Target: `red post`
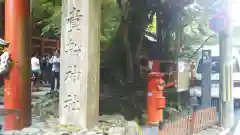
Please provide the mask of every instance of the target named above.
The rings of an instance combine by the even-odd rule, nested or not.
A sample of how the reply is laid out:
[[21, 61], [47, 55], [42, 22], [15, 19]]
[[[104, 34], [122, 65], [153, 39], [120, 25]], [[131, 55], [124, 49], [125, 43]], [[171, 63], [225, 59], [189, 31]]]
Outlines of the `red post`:
[[10, 44], [6, 51], [10, 52], [13, 63], [13, 67], [10, 72], [8, 78], [5, 78], [4, 87], [4, 109], [12, 109], [20, 111], [20, 118], [19, 122], [16, 118], [16, 115], [9, 115], [4, 117], [4, 130], [14, 130], [23, 128], [31, 125], [31, 102], [30, 79], [30, 71], [31, 73], [30, 64], [30, 57], [31, 49], [30, 45], [31, 39], [31, 34], [30, 29], [31, 31], [30, 18], [30, 0], [5, 0], [5, 40], [10, 43]]
[[165, 107], [165, 97], [163, 96], [164, 84], [165, 83], [163, 79], [164, 74], [157, 72], [151, 72], [153, 73], [149, 73], [148, 80], [148, 93], [147, 104], [148, 120], [148, 124], [157, 124], [161, 121], [163, 120], [163, 110]]

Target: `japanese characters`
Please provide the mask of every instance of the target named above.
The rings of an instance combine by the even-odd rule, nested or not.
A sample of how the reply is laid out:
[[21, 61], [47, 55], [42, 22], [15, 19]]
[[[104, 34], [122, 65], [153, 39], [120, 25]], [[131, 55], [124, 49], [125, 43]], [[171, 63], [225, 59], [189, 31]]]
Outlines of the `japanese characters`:
[[[79, 112], [80, 110], [80, 103], [78, 99], [79, 93], [75, 91], [77, 90], [74, 88], [79, 88], [81, 75], [81, 71], [79, 63], [83, 56], [83, 53], [84, 47], [80, 38], [79, 39], [79, 35], [81, 35], [81, 21], [84, 17], [79, 8], [78, 10], [79, 7], [72, 6], [68, 11], [68, 17], [65, 17], [66, 30], [64, 33], [65, 39], [64, 37], [65, 42], [64, 43], [62, 52], [64, 57], [69, 59], [70, 60], [65, 60], [63, 73], [63, 80], [65, 87], [69, 87], [72, 89], [66, 89], [66, 92], [72, 94], [65, 95], [63, 100], [64, 104], [64, 109], [68, 109], [65, 111], [72, 112]], [[71, 62], [74, 58], [75, 62]]]
[[69, 82], [74, 83], [79, 80], [80, 80], [81, 71], [80, 70], [77, 66], [78, 65], [70, 65], [65, 73], [65, 82]]
[[74, 42], [71, 36], [69, 39], [69, 42], [68, 43], [65, 47], [64, 45], [64, 50], [65, 54], [70, 55], [80, 56], [80, 55], [83, 50], [83, 46], [79, 43]]
[[78, 95], [74, 94], [69, 94], [68, 93], [67, 98], [64, 102], [64, 108], [67, 108], [69, 112], [70, 111], [76, 112], [80, 111], [80, 104], [79, 100], [76, 99], [76, 96]]
[[74, 30], [80, 31], [80, 26], [79, 28], [80, 24], [80, 21], [83, 16], [81, 13], [81, 11], [75, 7], [72, 7], [72, 12], [71, 10], [70, 15], [67, 19], [69, 24], [69, 28], [68, 32], [70, 32]]

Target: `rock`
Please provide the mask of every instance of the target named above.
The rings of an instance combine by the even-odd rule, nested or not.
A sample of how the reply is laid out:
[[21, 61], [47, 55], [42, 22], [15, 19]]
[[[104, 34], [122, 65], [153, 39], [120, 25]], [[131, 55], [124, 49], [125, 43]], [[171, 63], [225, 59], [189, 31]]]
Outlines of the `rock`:
[[105, 135], [101, 133], [97, 134], [96, 132], [92, 131], [88, 132], [84, 135]]
[[[119, 115], [103, 115], [99, 117], [99, 122], [97, 128], [102, 130], [103, 133], [103, 131], [107, 132], [112, 135], [125, 135], [126, 130], [125, 129], [125, 125], [127, 122], [124, 118], [123, 116]], [[104, 133], [102, 134], [104, 135]]]
[[22, 135], [21, 132], [22, 131], [17, 131], [13, 130], [15, 131], [7, 131], [3, 132], [3, 135]]
[[33, 128], [37, 128], [41, 129], [48, 128], [47, 124], [44, 122], [36, 122], [38, 123], [34, 123], [31, 127]]
[[47, 123], [48, 127], [52, 128], [56, 128], [59, 123], [59, 120], [56, 118], [51, 118], [48, 120], [46, 120], [46, 125]]
[[108, 131], [109, 134], [112, 135], [125, 135], [126, 131], [126, 128], [124, 127], [111, 127]]
[[119, 115], [115, 114], [117, 115], [103, 115], [99, 116], [99, 120], [102, 120], [110, 122], [115, 122], [120, 120], [121, 121], [125, 121], [125, 118], [123, 116]]
[[56, 130], [49, 128], [45, 128], [41, 130], [45, 133], [42, 135], [56, 135]]
[[100, 125], [105, 124], [105, 125], [108, 124], [106, 125], [117, 126], [125, 126], [123, 125], [127, 122], [123, 116], [119, 115], [101, 115], [103, 116], [99, 116], [99, 121], [98, 121]]
[[43, 134], [43, 131], [41, 129], [37, 128], [34, 128], [31, 127], [27, 128], [23, 128], [25, 129], [21, 130], [21, 134], [28, 135], [36, 135], [41, 134], [39, 135]]
[[109, 135], [134, 135], [139, 134], [137, 135], [142, 135], [139, 125], [136, 122], [132, 121], [126, 121], [123, 116], [119, 115], [104, 115], [99, 117], [99, 122], [93, 129], [85, 130], [80, 128], [79, 130], [75, 130], [75, 126], [71, 125], [64, 125], [61, 127], [58, 122], [58, 119], [53, 117], [47, 120], [47, 122], [39, 122], [28, 128], [25, 128], [21, 131], [12, 131], [5, 134], [8, 135]]
[[69, 133], [62, 133], [59, 135], [72, 135]]
[[126, 134], [124, 135], [142, 135], [143, 134], [139, 125], [134, 121], [128, 121], [125, 128], [126, 128]]
[[73, 134], [67, 131], [60, 131], [54, 134], [57, 135], [55, 134], [59, 135], [73, 135]]

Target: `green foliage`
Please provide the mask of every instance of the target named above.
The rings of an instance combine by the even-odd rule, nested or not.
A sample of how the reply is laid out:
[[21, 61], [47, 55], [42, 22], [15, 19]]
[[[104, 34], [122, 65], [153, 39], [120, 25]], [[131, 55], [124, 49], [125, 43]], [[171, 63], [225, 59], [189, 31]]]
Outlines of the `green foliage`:
[[215, 34], [209, 27], [209, 22], [212, 16], [206, 6], [207, 5], [201, 5], [197, 3], [196, 3], [189, 6], [185, 9], [185, 14], [184, 18], [185, 22], [183, 39], [183, 43], [185, 46], [192, 45], [208, 44], [217, 44], [216, 38], [212, 38], [207, 41], [205, 41], [207, 38]]
[[[42, 35], [46, 35], [50, 33], [50, 34], [59, 36], [60, 35], [61, 25], [61, 5], [59, 4], [62, 0], [55, 0], [53, 3], [53, 0], [34, 0], [33, 3], [33, 20], [37, 22], [37, 25], [41, 27]], [[120, 22], [121, 16], [120, 11], [117, 6], [116, 0], [103, 0], [102, 7], [102, 17], [101, 40], [101, 44], [103, 48], [107, 47], [110, 45], [111, 41], [115, 35], [119, 24]]]
[[101, 44], [102, 44], [104, 48], [109, 46], [111, 43], [111, 41], [116, 34], [116, 32], [121, 20], [121, 13], [116, 2], [116, 0], [103, 0], [102, 7], [102, 32], [101, 30], [102, 35], [101, 40]]
[[33, 11], [32, 16], [33, 14], [33, 21], [41, 28], [42, 34], [43, 35], [48, 34], [46, 33], [51, 33], [57, 35], [61, 34], [60, 33], [61, 17], [61, 6], [59, 3], [62, 1], [60, 0], [34, 0], [32, 3], [32, 7]]

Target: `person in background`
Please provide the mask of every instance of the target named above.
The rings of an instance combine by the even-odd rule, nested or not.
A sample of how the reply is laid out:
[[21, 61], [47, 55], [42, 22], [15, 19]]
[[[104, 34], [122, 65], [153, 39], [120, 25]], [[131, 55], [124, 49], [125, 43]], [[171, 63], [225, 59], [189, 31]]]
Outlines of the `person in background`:
[[41, 72], [40, 83], [44, 85], [45, 85], [45, 81], [46, 83], [45, 79], [46, 77], [45, 78], [46, 74], [46, 71], [45, 73], [46, 67], [46, 61], [45, 56], [41, 58], [40, 59], [40, 66], [42, 73]]
[[46, 69], [45, 73], [46, 71], [46, 84], [49, 85], [50, 85], [52, 81], [51, 78], [52, 64], [51, 65], [50, 60], [52, 57], [52, 52], [50, 53], [46, 56], [46, 66], [45, 71]]
[[[51, 65], [52, 63], [52, 67], [51, 80], [52, 80], [51, 83], [51, 91], [55, 90], [59, 90], [60, 86], [60, 54], [58, 50], [57, 49], [54, 53], [54, 54], [51, 58], [49, 62]], [[56, 88], [55, 85], [55, 79], [56, 81]]]
[[41, 74], [40, 60], [39, 60], [38, 56], [38, 52], [36, 52], [32, 55], [31, 60], [31, 68], [32, 72], [31, 83], [31, 90], [33, 91], [38, 90], [39, 85], [39, 81]]

